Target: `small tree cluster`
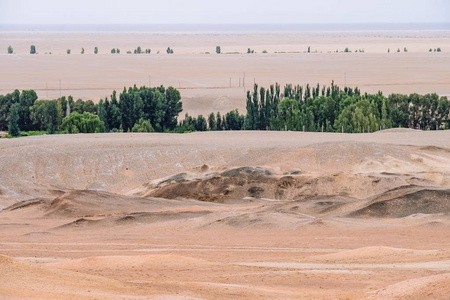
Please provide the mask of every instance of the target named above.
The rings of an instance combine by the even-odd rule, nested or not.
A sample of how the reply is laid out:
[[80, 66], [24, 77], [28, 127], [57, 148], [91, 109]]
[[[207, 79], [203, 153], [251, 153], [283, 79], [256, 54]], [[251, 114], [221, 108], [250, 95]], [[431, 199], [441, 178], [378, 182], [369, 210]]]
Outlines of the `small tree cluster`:
[[77, 112], [73, 112], [69, 116], [64, 118], [62, 122], [61, 129], [65, 132], [70, 134], [79, 133], [100, 133], [105, 131], [105, 126], [104, 124], [97, 115], [92, 114], [88, 112], [84, 112], [82, 115]]
[[160, 132], [173, 130], [177, 125], [177, 118], [182, 109], [181, 97], [179, 91], [171, 87], [166, 89], [162, 86], [153, 88], [143, 87], [138, 88], [135, 86], [123, 90], [118, 99], [115, 90], [111, 96], [111, 100], [106, 99], [99, 102], [97, 111], [100, 118], [104, 123], [107, 131], [117, 130], [132, 131], [135, 125], [138, 124], [137, 130], [141, 130], [144, 121], [150, 122], [151, 126], [155, 131]]
[[173, 48], [172, 50], [169, 46], [166, 51], [168, 55], [169, 54], [173, 54], [174, 53]]

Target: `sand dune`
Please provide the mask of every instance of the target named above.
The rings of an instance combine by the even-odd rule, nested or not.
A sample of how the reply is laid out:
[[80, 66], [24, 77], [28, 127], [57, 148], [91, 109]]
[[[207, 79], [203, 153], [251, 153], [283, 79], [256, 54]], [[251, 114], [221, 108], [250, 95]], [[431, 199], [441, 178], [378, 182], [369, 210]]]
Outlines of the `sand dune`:
[[446, 299], [450, 293], [450, 273], [445, 273], [445, 274], [413, 279], [397, 283], [387, 287], [377, 292], [374, 296], [368, 299]]
[[0, 150], [2, 160], [0, 176], [0, 263], [0, 294], [7, 298], [60, 299], [64, 298], [227, 299], [232, 298], [297, 299], [362, 299], [372, 296], [376, 299], [430, 298], [441, 299], [446, 295], [447, 275], [450, 253], [448, 245], [450, 179], [448, 169], [450, 158], [449, 131], [429, 132], [396, 129], [372, 134], [341, 134], [289, 132], [211, 132], [180, 135], [156, 134], [112, 134], [33, 137], [1, 141]]

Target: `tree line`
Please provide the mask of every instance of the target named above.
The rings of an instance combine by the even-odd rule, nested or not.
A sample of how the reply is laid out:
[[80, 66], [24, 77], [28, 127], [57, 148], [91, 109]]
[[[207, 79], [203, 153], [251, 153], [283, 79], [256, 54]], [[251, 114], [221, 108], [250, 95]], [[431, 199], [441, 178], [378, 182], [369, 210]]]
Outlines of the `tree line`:
[[283, 130], [317, 132], [331, 132], [362, 133], [397, 127], [428, 130], [450, 129], [450, 104], [447, 97], [440, 97], [436, 94], [391, 94], [386, 97], [380, 92], [373, 94], [362, 93], [358, 88], [346, 87], [342, 89], [332, 81], [331, 86], [309, 86], [287, 84], [283, 88], [278, 84], [271, 85], [266, 89], [255, 84], [252, 91], [247, 91], [246, 104], [246, 114], [240, 114], [237, 109], [228, 112], [222, 115], [218, 112], [195, 117], [185, 114], [185, 118], [178, 123], [178, 116], [182, 111], [182, 103], [179, 91], [172, 87], [126, 87], [118, 96], [115, 90], [110, 97], [103, 99], [97, 104], [90, 100], [84, 101], [80, 99], [74, 101], [73, 97], [63, 97], [53, 100], [39, 100], [34, 90], [15, 91], [6, 95], [0, 95], [0, 129], [16, 137], [22, 131], [44, 131], [51, 134], [56, 133], [134, 132], [178, 132], [234, 130]]
[[448, 129], [450, 125], [449, 109], [450, 105], [447, 97], [439, 97], [436, 93], [423, 95], [413, 94], [408, 95], [392, 94], [386, 97], [380, 92], [376, 94], [362, 94], [358, 88], [345, 87], [343, 90], [332, 82], [330, 86], [304, 86], [286, 84], [282, 92], [279, 84], [272, 85], [266, 89], [255, 84], [252, 92], [247, 91], [247, 113], [245, 117], [244, 130], [285, 130], [319, 132], [318, 131], [356, 133], [372, 132], [382, 129], [401, 127], [406, 128], [431, 130]]
[[15, 91], [6, 95], [0, 95], [0, 131], [9, 131], [10, 136], [18, 136], [23, 131], [44, 131], [50, 134], [59, 133], [86, 133], [130, 131], [143, 132], [158, 131], [156, 132], [173, 131], [177, 125], [177, 118], [182, 109], [181, 97], [179, 91], [172, 87], [166, 89], [162, 86], [153, 88], [143, 87], [139, 88], [135, 86], [124, 90], [119, 95], [114, 91], [109, 99], [102, 100], [97, 104], [90, 100], [84, 101], [79, 99], [75, 102], [72, 96], [49, 100], [39, 100], [34, 90]]

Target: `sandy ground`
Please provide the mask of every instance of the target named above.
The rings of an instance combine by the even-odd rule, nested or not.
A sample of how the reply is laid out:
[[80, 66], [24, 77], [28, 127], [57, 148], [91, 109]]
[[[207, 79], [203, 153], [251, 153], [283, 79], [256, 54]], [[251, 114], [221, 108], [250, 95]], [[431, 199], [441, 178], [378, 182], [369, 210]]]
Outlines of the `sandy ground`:
[[396, 129], [370, 134], [344, 134], [277, 132], [207, 132], [181, 135], [169, 134], [116, 134], [40, 136], [0, 141], [0, 284], [0, 299], [239, 299], [446, 299], [450, 291], [450, 176], [450, 139], [448, 131], [430, 132]]
[[[185, 112], [194, 115], [207, 114], [213, 111], [226, 112], [236, 108], [245, 113], [245, 90], [252, 88], [254, 82], [266, 87], [273, 83], [315, 84], [328, 85], [333, 81], [342, 86], [357, 86], [364, 92], [375, 93], [380, 90], [386, 93], [437, 93], [441, 95], [450, 95], [450, 34], [446, 31], [391, 31], [290, 33], [286, 34], [240, 33], [231, 34], [189, 33], [166, 33], [162, 34], [139, 32], [106, 33], [92, 32], [0, 32], [0, 49], [5, 49], [0, 55], [0, 64], [3, 70], [0, 75], [0, 93], [4, 94], [16, 89], [36, 89], [40, 98], [56, 98], [61, 95], [72, 95], [77, 98], [98, 100], [110, 96], [112, 90], [122, 91], [124, 86], [141, 85], [171, 85], [180, 89]], [[133, 51], [139, 44], [143, 49], [152, 48], [152, 55], [126, 55], [127, 50]], [[39, 55], [28, 54], [31, 43], [36, 45]], [[121, 55], [110, 55], [110, 48], [121, 48]], [[11, 55], [6, 54], [7, 45], [12, 45], [16, 54]], [[442, 48], [442, 53], [428, 52], [429, 48]], [[169, 56], [164, 52], [170, 46], [176, 52]], [[343, 51], [347, 46], [352, 53], [332, 53], [337, 50]], [[221, 45], [222, 55], [215, 54], [216, 45]], [[93, 55], [94, 46], [99, 46], [99, 55]], [[255, 50], [255, 54], [246, 54], [248, 48]], [[80, 55], [81, 47], [85, 47], [85, 55]], [[306, 53], [308, 46], [316, 53]], [[66, 55], [66, 49], [72, 49], [72, 54]], [[364, 49], [365, 53], [354, 53], [360, 49]], [[386, 53], [389, 47], [392, 53]], [[397, 53], [399, 47], [402, 53]], [[408, 52], [402, 51], [406, 47]]]
[[[370, 134], [342, 134], [287, 132], [208, 132], [188, 134], [115, 134], [39, 136], [0, 141], [0, 299], [389, 299], [446, 299], [450, 293], [450, 133], [393, 129]], [[62, 94], [78, 98], [98, 100], [129, 85], [173, 85], [181, 90], [185, 112], [195, 115], [238, 108], [244, 113], [245, 90], [255, 82], [266, 86], [272, 83], [328, 84], [333, 79], [340, 85], [358, 86], [365, 92], [437, 93], [450, 96], [450, 36], [448, 32], [426, 31], [377, 32], [262, 34], [152, 33], [1, 32], [0, 83], [2, 95], [15, 89], [36, 89], [41, 98], [55, 98]], [[125, 55], [139, 45], [153, 50], [151, 55]], [[364, 49], [365, 53], [331, 53], [347, 47], [351, 50]], [[39, 54], [34, 56], [28, 54], [30, 44], [35, 44]], [[224, 53], [237, 51], [241, 54], [214, 54], [217, 44]], [[11, 44], [17, 54], [7, 56], [6, 49]], [[121, 55], [108, 54], [112, 47], [121, 49]], [[442, 53], [429, 53], [428, 48], [442, 48]], [[169, 45], [176, 54], [164, 54]], [[244, 54], [249, 46], [258, 53]], [[92, 54], [94, 46], [99, 46], [99, 55]], [[409, 52], [395, 53], [405, 47]], [[315, 53], [303, 53], [309, 47]], [[82, 46], [87, 54], [79, 54]], [[72, 55], [64, 54], [69, 47]]]

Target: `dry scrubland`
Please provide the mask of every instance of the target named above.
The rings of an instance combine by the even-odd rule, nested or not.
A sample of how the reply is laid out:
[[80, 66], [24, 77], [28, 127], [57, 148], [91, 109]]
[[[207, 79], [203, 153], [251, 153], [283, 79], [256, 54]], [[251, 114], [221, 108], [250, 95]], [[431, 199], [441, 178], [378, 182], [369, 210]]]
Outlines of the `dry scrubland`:
[[445, 299], [450, 293], [450, 249], [449, 245], [450, 213], [450, 135], [449, 131], [429, 132], [396, 129], [369, 134], [344, 134], [276, 132], [213, 132], [186, 134], [113, 134], [41, 136], [0, 141], [0, 208], [0, 298], [113, 299], [224, 299], [237, 298], [294, 299]]
[[[0, 74], [1, 93], [5, 94], [16, 89], [35, 89], [40, 98], [56, 98], [60, 96], [59, 83], [61, 79], [62, 95], [73, 95], [75, 99], [91, 99], [95, 101], [110, 95], [113, 89], [121, 91], [125, 85], [148, 85], [150, 75], [151, 85], [173, 86], [181, 89], [185, 111], [191, 115], [208, 114], [212, 111], [227, 112], [237, 107], [241, 112], [245, 111], [245, 90], [242, 83], [245, 74], [246, 89], [250, 89], [254, 81], [265, 87], [276, 82], [299, 84], [329, 84], [333, 79], [339, 85], [358, 86], [364, 92], [375, 93], [381, 90], [385, 93], [418, 93], [423, 94], [436, 92], [440, 95], [450, 95], [450, 34], [446, 31], [377, 31], [367, 32], [358, 31], [341, 33], [333, 32], [275, 33], [271, 34], [255, 33], [214, 34], [208, 33], [171, 33], [164, 34], [133, 32], [2, 32], [0, 36], [0, 64], [5, 71]], [[128, 55], [127, 50], [132, 51], [138, 46], [152, 49], [152, 54]], [[37, 47], [38, 55], [29, 55], [31, 43]], [[5, 54], [9, 45], [13, 46], [15, 55]], [[347, 46], [352, 53], [329, 53], [337, 50], [343, 51]], [[121, 54], [110, 54], [111, 48], [120, 48]], [[222, 55], [215, 54], [215, 47], [221, 45]], [[175, 53], [169, 56], [165, 51], [170, 46]], [[442, 49], [441, 53], [427, 51], [438, 47]], [[255, 50], [256, 54], [245, 54], [248, 48]], [[308, 46], [316, 53], [306, 53]], [[96, 45], [99, 49], [99, 54], [93, 54]], [[353, 53], [361, 48], [365, 53]], [[71, 55], [66, 54], [66, 49], [71, 49]], [[85, 54], [79, 54], [83, 46]], [[402, 51], [406, 46], [408, 53]], [[236, 52], [241, 54], [224, 54]], [[402, 52], [397, 53], [399, 47]]]

